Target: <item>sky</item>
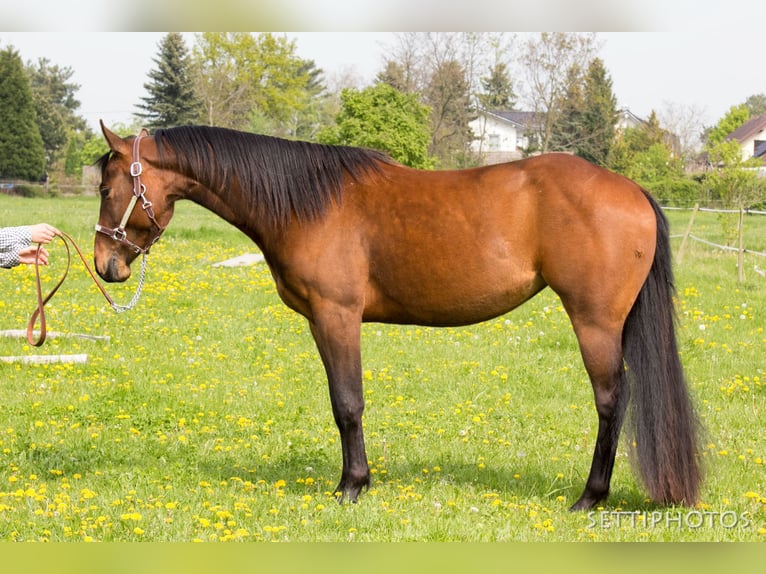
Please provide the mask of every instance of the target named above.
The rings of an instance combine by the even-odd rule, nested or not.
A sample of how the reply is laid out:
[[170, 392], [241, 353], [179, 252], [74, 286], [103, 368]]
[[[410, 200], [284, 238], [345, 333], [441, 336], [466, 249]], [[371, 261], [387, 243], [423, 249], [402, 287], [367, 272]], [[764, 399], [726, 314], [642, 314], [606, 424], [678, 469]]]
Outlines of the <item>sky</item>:
[[[668, 11], [662, 13], [671, 22], [647, 20], [658, 31], [598, 32], [603, 45], [599, 53], [613, 81], [613, 89], [620, 107], [626, 107], [640, 117], [647, 117], [652, 110], [659, 111], [671, 105], [695, 109], [703, 125], [712, 125], [733, 105], [740, 104], [749, 96], [766, 92], [766, 75], [763, 71], [759, 31], [745, 17], [730, 25], [720, 17], [720, 4], [711, 0], [667, 0]], [[72, 68], [74, 82], [80, 85], [77, 96], [81, 103], [79, 112], [95, 130], [101, 118], [107, 123], [130, 123], [141, 97], [146, 95], [144, 85], [165, 32], [57, 30], [52, 25], [50, 30], [0, 32], [0, 49], [12, 45], [26, 62], [46, 58], [53, 64]], [[363, 83], [369, 83], [382, 67], [386, 53], [394, 44], [394, 34], [380, 31], [350, 32], [341, 30], [318, 32], [288, 32], [295, 39], [298, 55], [314, 61], [329, 76], [353, 73]], [[186, 33], [187, 45], [191, 46], [195, 34]], [[671, 6], [688, 8], [687, 13], [673, 11]], [[581, 0], [584, 7], [601, 0]], [[652, 7], [658, 0], [644, 0]], [[303, 0], [282, 0], [294, 4]], [[733, 5], [744, 0], [729, 0]]]

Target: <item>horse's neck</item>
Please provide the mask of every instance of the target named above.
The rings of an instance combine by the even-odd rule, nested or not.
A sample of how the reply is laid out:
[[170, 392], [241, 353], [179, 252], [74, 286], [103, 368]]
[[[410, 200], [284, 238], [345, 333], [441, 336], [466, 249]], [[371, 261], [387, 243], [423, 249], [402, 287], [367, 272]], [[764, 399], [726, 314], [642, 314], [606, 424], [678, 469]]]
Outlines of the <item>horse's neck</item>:
[[265, 225], [261, 225], [257, 217], [239, 206], [247, 204], [239, 195], [242, 191], [236, 190], [231, 190], [226, 193], [230, 196], [224, 199], [221, 194], [202, 184], [196, 184], [186, 196], [186, 198], [217, 215], [241, 231], [250, 238], [263, 250], [263, 237], [272, 235]]

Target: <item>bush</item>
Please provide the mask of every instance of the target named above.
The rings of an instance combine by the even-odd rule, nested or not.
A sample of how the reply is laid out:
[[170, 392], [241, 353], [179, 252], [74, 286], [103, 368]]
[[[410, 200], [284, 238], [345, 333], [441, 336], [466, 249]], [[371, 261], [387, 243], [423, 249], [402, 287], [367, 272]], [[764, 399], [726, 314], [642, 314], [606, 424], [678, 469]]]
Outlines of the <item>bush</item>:
[[672, 176], [661, 178], [646, 186], [665, 205], [672, 206], [681, 206], [686, 207], [691, 206], [699, 200], [702, 192], [702, 185], [697, 181], [688, 177], [681, 177]]
[[38, 184], [23, 182], [13, 182], [11, 183], [3, 183], [0, 187], [0, 192], [7, 195], [24, 197], [29, 198], [46, 196], [44, 187]]

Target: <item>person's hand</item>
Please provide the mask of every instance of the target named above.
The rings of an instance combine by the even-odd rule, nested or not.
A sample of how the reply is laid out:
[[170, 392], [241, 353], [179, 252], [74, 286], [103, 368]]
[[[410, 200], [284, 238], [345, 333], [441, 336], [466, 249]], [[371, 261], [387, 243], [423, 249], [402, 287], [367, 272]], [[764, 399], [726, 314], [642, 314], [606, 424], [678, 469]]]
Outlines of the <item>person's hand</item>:
[[[20, 250], [18, 255], [20, 263], [29, 265], [35, 263], [37, 247], [35, 244], [31, 246], [27, 247]], [[44, 265], [48, 265], [48, 251], [44, 248], [40, 247], [39, 264]]]
[[41, 223], [30, 226], [32, 243], [41, 243], [48, 244], [55, 236], [60, 235], [59, 230], [52, 226], [46, 223]]

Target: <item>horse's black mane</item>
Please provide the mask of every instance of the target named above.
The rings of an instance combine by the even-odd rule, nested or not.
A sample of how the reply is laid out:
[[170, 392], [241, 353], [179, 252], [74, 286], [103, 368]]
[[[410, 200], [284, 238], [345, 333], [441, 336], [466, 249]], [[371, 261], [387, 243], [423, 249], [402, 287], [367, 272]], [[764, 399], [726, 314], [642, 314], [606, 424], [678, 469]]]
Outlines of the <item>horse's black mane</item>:
[[[316, 144], [205, 126], [183, 126], [155, 131], [161, 166], [173, 169], [204, 184], [225, 200], [226, 194], [235, 182], [242, 190], [249, 204], [242, 207], [262, 217], [269, 217], [275, 225], [285, 225], [294, 216], [299, 220], [315, 219], [324, 213], [331, 200], [340, 201], [344, 178], [346, 174], [357, 180], [368, 173], [379, 170], [380, 162], [392, 163], [391, 159], [382, 152], [361, 148]], [[166, 145], [171, 153], [163, 152]]]

